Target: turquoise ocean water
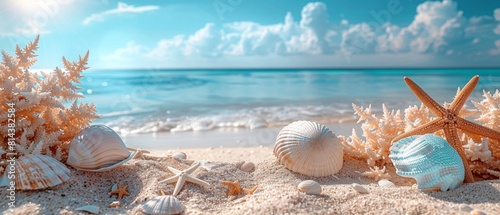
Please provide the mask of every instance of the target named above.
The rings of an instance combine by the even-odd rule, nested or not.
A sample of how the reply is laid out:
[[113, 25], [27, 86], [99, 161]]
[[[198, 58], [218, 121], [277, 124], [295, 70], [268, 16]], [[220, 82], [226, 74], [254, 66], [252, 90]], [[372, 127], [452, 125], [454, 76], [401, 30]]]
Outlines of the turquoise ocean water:
[[392, 69], [390, 70], [208, 70], [186, 71], [160, 70], [92, 70], [85, 72], [80, 86], [85, 97], [81, 101], [94, 103], [102, 117], [94, 123], [103, 123], [122, 133], [187, 132], [228, 128], [253, 128], [285, 124], [295, 120], [313, 120], [323, 122], [329, 122], [353, 116], [352, 103], [365, 106], [371, 103], [374, 112], [380, 111], [383, 102], [391, 109], [403, 109], [411, 105], [420, 105], [420, 102], [407, 87], [402, 78], [406, 76], [410, 77], [440, 103], [452, 101], [458, 87], [463, 87], [472, 76], [476, 74], [480, 76], [479, 84], [469, 100], [482, 101], [482, 90], [493, 92], [500, 87], [500, 69], [468, 69], [418, 70]]

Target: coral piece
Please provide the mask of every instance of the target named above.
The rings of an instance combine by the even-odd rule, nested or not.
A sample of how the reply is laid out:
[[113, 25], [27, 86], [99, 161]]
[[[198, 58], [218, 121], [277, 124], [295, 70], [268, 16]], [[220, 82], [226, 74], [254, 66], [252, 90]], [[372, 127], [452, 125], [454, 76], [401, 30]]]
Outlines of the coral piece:
[[405, 123], [401, 118], [400, 111], [389, 111], [385, 105], [383, 105], [383, 116], [379, 118], [375, 115], [371, 113], [371, 104], [368, 108], [364, 109], [353, 104], [354, 111], [360, 118], [357, 123], [364, 122], [361, 126], [365, 140], [360, 139], [353, 128], [352, 135], [348, 138], [339, 135], [339, 141], [343, 144], [345, 152], [352, 157], [359, 158], [367, 161], [368, 165], [372, 167], [376, 165], [376, 163], [390, 163], [389, 154], [389, 148], [391, 145], [391, 140], [399, 134], [405, 131]]
[[129, 196], [129, 194], [127, 190], [128, 185], [121, 187], [119, 181], [112, 189], [110, 193], [109, 191], [109, 195], [117, 195], [117, 199], [120, 200], [124, 197], [122, 196]]
[[[88, 50], [84, 56], [79, 56], [78, 62], [71, 62], [63, 57], [62, 62], [65, 70], [56, 67], [52, 73], [41, 72], [40, 74], [29, 71], [30, 67], [37, 61], [35, 52], [38, 48], [39, 36], [37, 36], [34, 41], [29, 43], [23, 48], [16, 46], [14, 57], [2, 50], [3, 62], [0, 63], [0, 112], [5, 113], [10, 111], [15, 114], [15, 131], [16, 147], [19, 156], [27, 154], [45, 154], [60, 160], [67, 152], [67, 145], [78, 132], [89, 125], [91, 121], [97, 118], [95, 106], [91, 104], [78, 103], [78, 99], [84, 96], [76, 92], [81, 89], [72, 84], [80, 84], [79, 80], [83, 77], [81, 73], [88, 68], [87, 63], [89, 55]], [[0, 151], [8, 150], [8, 134], [9, 118], [7, 114], [0, 114], [0, 135], [3, 139], [0, 144]], [[66, 107], [64, 103], [72, 104]]]
[[462, 145], [457, 128], [465, 132], [491, 138], [493, 139], [500, 140], [500, 133], [492, 129], [466, 120], [459, 116], [461, 110], [467, 99], [473, 91], [479, 80], [479, 76], [476, 75], [471, 79], [457, 95], [452, 103], [446, 108], [440, 105], [435, 101], [422, 89], [410, 79], [406, 77], [404, 79], [408, 86], [414, 93], [437, 117], [437, 118], [423, 125], [402, 134], [394, 138], [393, 141], [394, 142], [413, 135], [432, 133], [442, 129], [444, 132], [446, 138], [461, 157], [465, 170], [465, 182], [474, 182], [474, 178]]
[[210, 184], [206, 182], [195, 177], [190, 175], [193, 172], [199, 167], [200, 163], [195, 163], [197, 164], [194, 164], [188, 168], [182, 171], [176, 169], [169, 166], [167, 167], [171, 172], [175, 174], [175, 175], [159, 182], [160, 183], [166, 182], [167, 183], [171, 183], [176, 182], [176, 183], [173, 194], [171, 195], [175, 196], [179, 193], [182, 187], [186, 181], [189, 182], [194, 183], [200, 186], [204, 187], [208, 187], [209, 185]]
[[386, 167], [384, 166], [381, 168], [380, 168], [377, 166], [373, 167], [370, 167], [370, 171], [367, 171], [360, 174], [363, 176], [368, 177], [378, 181], [379, 180], [384, 179], [388, 179], [391, 177], [388, 173], [384, 172], [386, 171]]

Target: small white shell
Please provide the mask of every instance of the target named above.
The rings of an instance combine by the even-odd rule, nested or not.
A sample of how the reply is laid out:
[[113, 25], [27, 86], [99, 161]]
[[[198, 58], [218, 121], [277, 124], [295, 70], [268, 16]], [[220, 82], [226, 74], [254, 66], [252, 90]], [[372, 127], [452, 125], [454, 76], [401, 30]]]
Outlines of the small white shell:
[[353, 183], [352, 185], [353, 189], [357, 191], [359, 193], [364, 194], [368, 194], [369, 192], [365, 187], [356, 183]]
[[187, 159], [187, 155], [183, 152], [176, 152], [178, 153], [174, 153], [172, 156], [172, 158], [176, 159], [177, 160], [183, 160]]
[[342, 168], [343, 162], [343, 148], [334, 134], [325, 126], [315, 122], [305, 121], [296, 121], [286, 126], [279, 132], [274, 149], [274, 153], [277, 158], [279, 163], [294, 172], [300, 173], [305, 175], [317, 177], [323, 177], [332, 175], [338, 172]]
[[242, 164], [240, 168], [243, 171], [247, 172], [251, 172], [253, 169], [254, 171], [255, 165], [253, 162], [246, 162]]
[[120, 205], [120, 201], [114, 201], [110, 203], [109, 207], [119, 207]]
[[83, 206], [75, 209], [77, 211], [83, 211], [95, 214], [99, 213], [99, 206], [91, 205], [85, 205], [87, 206]]
[[97, 172], [106, 171], [116, 167], [128, 161], [134, 157], [136, 152], [131, 153], [127, 148], [118, 134], [108, 127], [103, 125], [93, 125], [86, 128], [79, 132], [70, 143], [68, 155], [67, 164], [79, 170]]
[[442, 138], [433, 134], [418, 135], [405, 138], [394, 143], [390, 148], [390, 157], [396, 169], [396, 173], [401, 176], [415, 178], [419, 189], [433, 189], [437, 188], [443, 191], [459, 187], [464, 179], [465, 171], [461, 158], [452, 146]]
[[321, 185], [315, 181], [311, 180], [305, 180], [298, 184], [298, 190], [307, 194], [313, 195], [317, 195], [321, 194], [322, 190]]
[[[15, 177], [13, 180], [15, 183], [15, 188], [19, 190], [34, 190], [48, 188], [62, 183], [70, 179], [70, 170], [63, 164], [50, 156], [42, 155], [28, 154], [17, 159], [15, 163], [16, 171]], [[8, 171], [5, 171], [0, 183], [0, 186], [9, 186], [11, 179], [8, 179]]]
[[142, 206], [144, 213], [149, 214], [179, 214], [183, 212], [185, 208], [184, 206], [176, 197], [172, 196], [158, 196], [149, 200]]
[[378, 182], [379, 187], [383, 187], [388, 188], [396, 187], [394, 183], [386, 179], [383, 179], [379, 181]]

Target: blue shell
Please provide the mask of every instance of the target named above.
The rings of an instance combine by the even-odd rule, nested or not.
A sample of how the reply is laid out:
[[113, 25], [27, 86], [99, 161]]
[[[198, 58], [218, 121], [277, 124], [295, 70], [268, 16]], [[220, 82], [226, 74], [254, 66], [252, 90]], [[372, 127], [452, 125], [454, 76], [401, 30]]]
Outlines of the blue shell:
[[434, 189], [438, 188], [442, 191], [459, 187], [463, 182], [465, 174], [463, 163], [459, 155], [453, 147], [444, 139], [433, 134], [419, 135], [408, 137], [394, 143], [390, 148], [390, 157], [396, 169], [397, 174], [404, 177], [410, 177], [416, 179], [417, 183], [419, 189]]

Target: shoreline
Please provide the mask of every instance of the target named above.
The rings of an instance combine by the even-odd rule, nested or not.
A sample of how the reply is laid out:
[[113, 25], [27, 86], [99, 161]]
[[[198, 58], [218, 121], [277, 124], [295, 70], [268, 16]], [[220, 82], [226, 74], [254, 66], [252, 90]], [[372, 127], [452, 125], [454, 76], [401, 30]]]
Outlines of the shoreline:
[[[138, 148], [151, 151], [159, 151], [159, 152], [171, 150], [186, 149], [221, 148], [256, 147], [264, 146], [269, 147], [274, 146], [278, 133], [284, 126], [279, 127], [248, 129], [241, 128], [237, 129], [218, 129], [206, 131], [172, 132], [165, 132], [141, 134], [130, 134], [124, 135], [120, 134], [127, 147]], [[360, 125], [354, 122], [344, 122], [342, 123], [330, 123], [325, 125], [337, 136], [341, 135], [348, 136], [352, 133], [352, 129], [360, 129]]]

